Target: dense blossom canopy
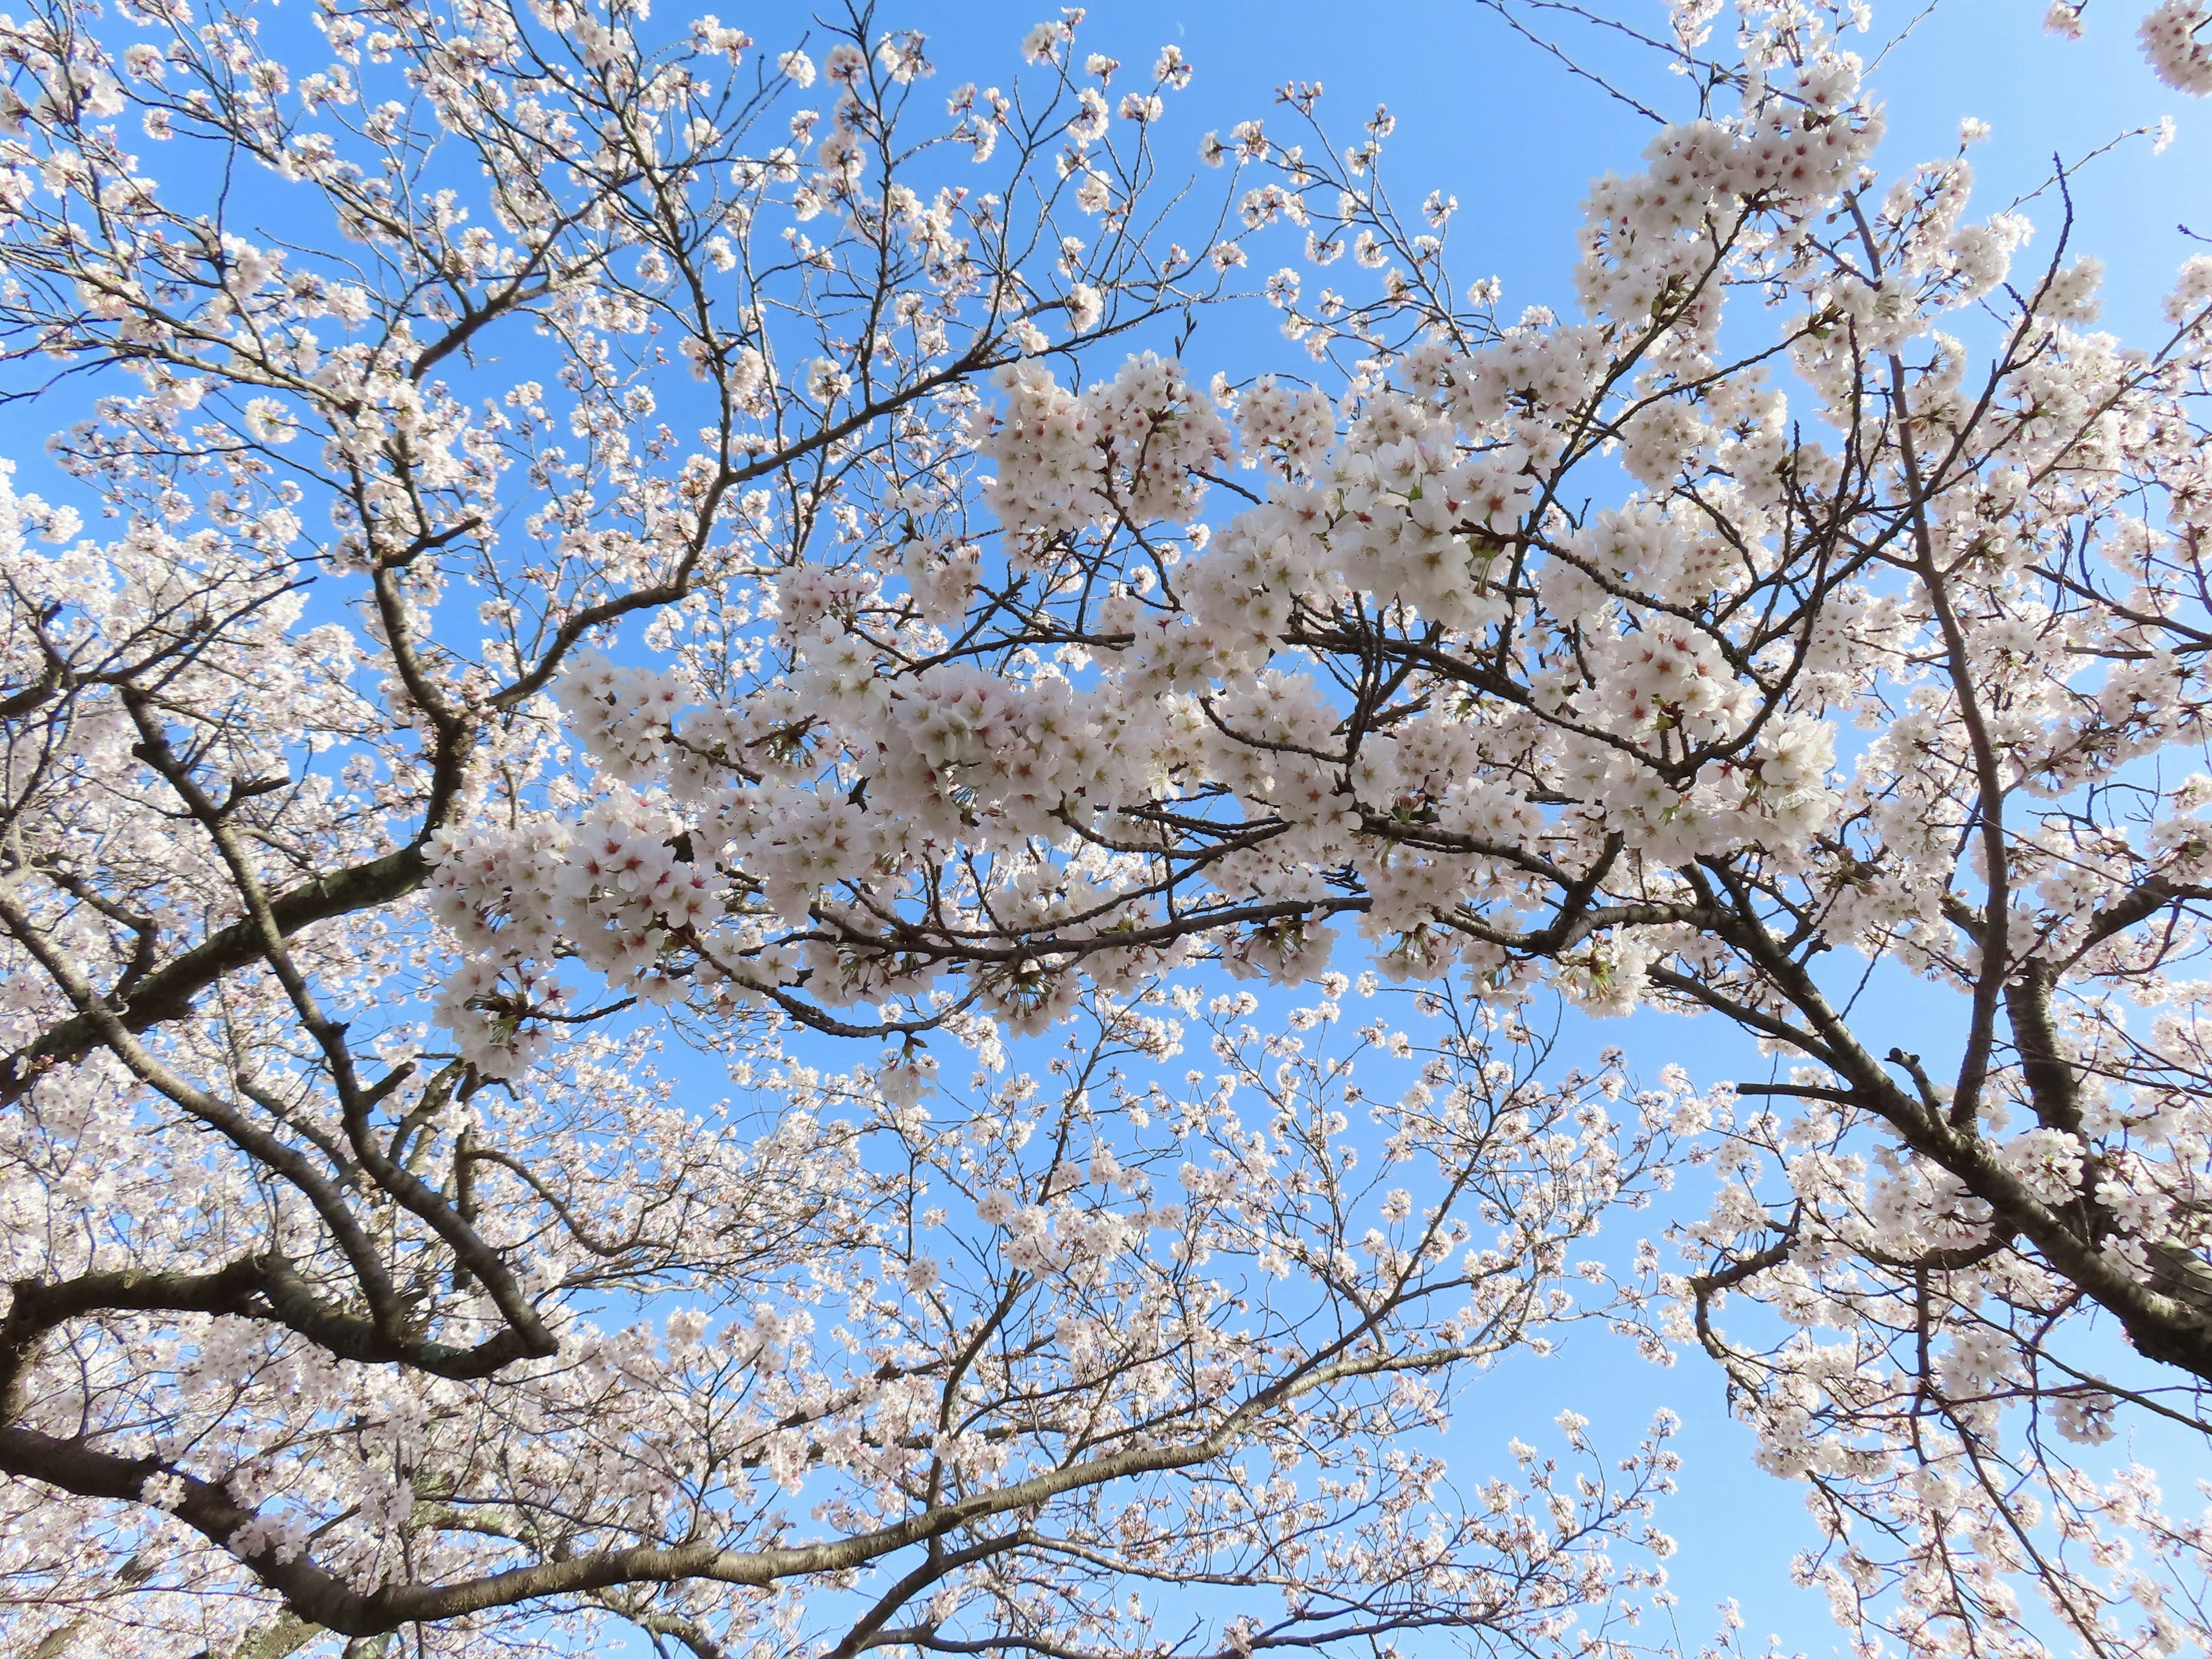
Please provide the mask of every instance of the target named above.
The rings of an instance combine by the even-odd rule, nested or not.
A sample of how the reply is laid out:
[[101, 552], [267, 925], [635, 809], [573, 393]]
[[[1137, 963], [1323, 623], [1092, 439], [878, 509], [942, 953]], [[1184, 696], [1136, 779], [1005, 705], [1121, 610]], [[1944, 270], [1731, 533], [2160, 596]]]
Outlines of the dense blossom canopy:
[[[1444, 194], [1402, 218], [1380, 181], [1389, 114], [1333, 143], [1316, 86], [1205, 140], [1196, 189], [1162, 147], [1194, 66], [1089, 52], [1076, 11], [1037, 26], [1005, 87], [939, 86], [922, 36], [863, 12], [789, 42], [620, 0], [321, 0], [309, 17], [181, 0], [46, 0], [0, 22], [0, 341], [15, 410], [64, 409], [49, 483], [0, 472], [0, 1249], [6, 1640], [37, 1656], [562, 1651], [622, 1625], [696, 1655], [1031, 1652], [1048, 1659], [1381, 1649], [1432, 1630], [1504, 1649], [1629, 1648], [1664, 1589], [1671, 1419], [1634, 1448], [1597, 1448], [1571, 1412], [1502, 1479], [1455, 1490], [1437, 1451], [1456, 1393], [1499, 1358], [1591, 1321], [1665, 1358], [1700, 1350], [1815, 1518], [1799, 1566], [1864, 1652], [2161, 1655], [2208, 1641], [2211, 1534], [2112, 1443], [2131, 1422], [2212, 1433], [2212, 1034], [2196, 968], [2211, 899], [2212, 454], [2198, 411], [2212, 351], [2212, 256], [2179, 272], [2156, 338], [2098, 331], [2099, 266], [2057, 222], [1972, 215], [1969, 146], [1890, 176], [1849, 9], [1781, 0], [1681, 0], [1655, 49], [1680, 74], [1637, 171], [1592, 185], [1565, 313], [1452, 286]], [[1773, 1057], [1766, 1080], [1697, 1084], [1660, 1055], [1566, 1070], [1540, 1036], [1553, 1004], [1717, 1016]], [[1262, 290], [1297, 352], [1249, 382], [1182, 362], [1175, 326], [1281, 254]], [[2163, 82], [2212, 91], [2212, 7], [2166, 0], [2140, 26]], [[1693, 1169], [1670, 1241], [1587, 1243]]]

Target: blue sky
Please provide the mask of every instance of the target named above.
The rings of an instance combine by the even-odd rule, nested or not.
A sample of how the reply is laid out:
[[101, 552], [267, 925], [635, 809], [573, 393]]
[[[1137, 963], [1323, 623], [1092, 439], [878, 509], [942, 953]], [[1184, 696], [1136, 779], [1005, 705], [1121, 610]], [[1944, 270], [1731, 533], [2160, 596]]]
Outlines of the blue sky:
[[[1476, 0], [1364, 0], [1352, 5], [1248, 0], [1107, 0], [1089, 9], [1081, 40], [1144, 70], [1159, 44], [1178, 43], [1198, 70], [1166, 135], [1170, 155], [1179, 131], [1273, 114], [1273, 88], [1293, 77], [1325, 82], [1324, 112], [1346, 140], [1378, 101], [1401, 118], [1387, 158], [1396, 195], [1410, 205], [1432, 187], [1455, 193], [1463, 205], [1452, 237], [1463, 277], [1503, 276], [1507, 303], [1564, 301], [1581, 196], [1594, 175], [1632, 169], [1651, 129], [1646, 119], [1571, 78]], [[2128, 129], [2172, 114], [2179, 131], [2164, 155], [2140, 139], [2100, 161], [2076, 187], [2075, 247], [2104, 257], [2112, 282], [2107, 320], [2135, 335], [2154, 321], [2157, 298], [2191, 245], [2174, 228], [2184, 221], [2212, 235], [2212, 113], [2156, 83], [2132, 40], [2138, 9], [2093, 0], [2085, 40], [2067, 43], [2043, 33], [2033, 0], [1948, 0], [1925, 11], [1915, 1], [1875, 10], [1863, 55], [1889, 47], [1872, 77], [1888, 110], [1886, 170], [1952, 153], [1961, 117], [1990, 122], [1994, 134], [1974, 151], [1982, 210], [1996, 210], [2045, 179], [2054, 151], [2070, 162]], [[944, 81], [1008, 79], [1021, 33], [1054, 9], [1027, 0], [927, 0], [878, 12], [882, 25], [923, 29]], [[1684, 83], [1560, 17], [1561, 34], [1664, 113], [1682, 113]], [[1666, 15], [1656, 0], [1631, 0], [1620, 14], [1658, 31]], [[2057, 228], [2056, 204], [2035, 204], [2041, 249]], [[760, 17], [746, 21], [767, 46], [777, 33]], [[1198, 365], [1211, 345], [1204, 328], [1190, 355]], [[1904, 40], [1890, 40], [1918, 13]]]

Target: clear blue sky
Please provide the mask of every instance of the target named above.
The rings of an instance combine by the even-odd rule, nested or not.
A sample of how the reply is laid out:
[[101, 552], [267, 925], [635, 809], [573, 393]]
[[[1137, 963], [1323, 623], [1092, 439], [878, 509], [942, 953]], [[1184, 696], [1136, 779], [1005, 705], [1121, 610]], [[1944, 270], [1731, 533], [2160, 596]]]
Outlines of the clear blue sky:
[[[1486, 8], [1466, 0], [1363, 0], [1346, 5], [1298, 0], [1106, 0], [1090, 8], [1081, 40], [1144, 72], [1159, 44], [1181, 45], [1198, 72], [1170, 116], [1170, 154], [1178, 129], [1224, 127], [1243, 117], [1273, 115], [1272, 89], [1293, 76], [1326, 82], [1325, 110], [1346, 141], [1378, 100], [1401, 117], [1388, 160], [1395, 194], [1410, 206], [1432, 186], [1456, 194], [1463, 206], [1452, 234], [1463, 276], [1502, 275], [1508, 302], [1563, 301], [1581, 195], [1596, 173], [1634, 169], [1650, 125], [1585, 83], [1575, 83]], [[2086, 39], [2069, 44], [2043, 33], [2033, 0], [1942, 0], [1889, 52], [1873, 77], [1890, 118], [1881, 163], [1894, 168], [1952, 153], [1963, 116], [1991, 123], [1994, 137], [1974, 150], [1982, 208], [1995, 211], [2045, 179], [2054, 151], [2071, 162], [2123, 131], [2172, 113], [2179, 136], [2162, 156], [2141, 140], [2100, 162], [2077, 190], [2075, 246], [2103, 256], [2114, 283], [2106, 319], [2129, 334], [2154, 318], [2156, 298], [2190, 247], [2174, 228], [2182, 220], [2212, 235], [2212, 109], [2159, 87], [2140, 59], [2131, 37], [2142, 7], [2129, 0], [2093, 0]], [[919, 27], [929, 34], [941, 82], [1008, 78], [1021, 33], [1057, 9], [1030, 0], [917, 0], [878, 13], [883, 25]], [[1663, 113], [1680, 113], [1682, 83], [1584, 31], [1580, 40]], [[1921, 9], [1924, 0], [1886, 6], [1879, 0], [1863, 50], [1869, 58]], [[1666, 13], [1656, 0], [1627, 0], [1620, 15], [1662, 33]], [[745, 20], [767, 46], [775, 33], [764, 16]], [[1195, 365], [1208, 354], [1204, 329], [1190, 354]], [[2052, 231], [2057, 214], [2028, 210]]]

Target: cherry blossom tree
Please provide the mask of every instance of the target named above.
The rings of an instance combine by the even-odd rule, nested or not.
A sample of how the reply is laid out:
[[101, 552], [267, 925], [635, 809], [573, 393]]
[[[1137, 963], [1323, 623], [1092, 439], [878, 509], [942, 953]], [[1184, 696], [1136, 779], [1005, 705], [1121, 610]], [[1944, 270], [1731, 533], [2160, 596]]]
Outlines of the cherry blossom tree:
[[[325, 8], [295, 38], [274, 13], [56, 8], [6, 24], [4, 324], [19, 409], [89, 397], [52, 447], [60, 471], [128, 528], [106, 545], [29, 490], [5, 489], [7, 1310], [0, 1339], [9, 1647], [59, 1655], [559, 1650], [620, 1626], [691, 1653], [1337, 1650], [1430, 1627], [1516, 1644], [1605, 1633], [1651, 1576], [1668, 1424], [1626, 1461], [1602, 1462], [1569, 1417], [1559, 1461], [1516, 1443], [1516, 1477], [1457, 1497], [1427, 1449], [1461, 1379], [1583, 1312], [1560, 1288], [1571, 1243], [1667, 1177], [1663, 1126], [1686, 1083], [1617, 1120], [1620, 1075], [1550, 1077], [1527, 1030], [1480, 1007], [1324, 1045], [1346, 987], [1298, 1017], [1311, 1041], [1253, 1026], [1255, 1005], [1129, 970], [1062, 1005], [1073, 1035], [1013, 1067], [1002, 1022], [953, 1005], [857, 1027], [915, 1041], [892, 1054], [788, 1040], [856, 1029], [768, 981], [764, 998], [629, 925], [643, 901], [716, 952], [725, 896], [657, 769], [653, 724], [563, 710], [625, 680], [593, 647], [685, 653], [717, 695], [791, 704], [727, 740], [793, 777], [811, 747], [768, 617], [804, 618], [803, 585], [837, 549], [890, 544], [912, 590], [960, 610], [981, 554], [966, 537], [897, 530], [944, 519], [988, 373], [1208, 302], [1230, 268], [1200, 212], [1196, 255], [1155, 224], [1152, 125], [1190, 70], [1170, 49], [1115, 116], [1058, 23], [1038, 31], [1019, 94], [961, 88], [939, 120], [922, 40], [861, 15], [769, 56], [714, 17], [656, 37], [639, 10]], [[601, 864], [569, 896], [607, 921], [579, 952], [564, 908], [483, 912], [469, 884], [497, 878], [525, 827]], [[974, 1079], [931, 1082], [921, 1029], [975, 1051]], [[176, 189], [148, 179], [123, 116], [182, 162]], [[1429, 1078], [1367, 1101], [1355, 1064]], [[672, 1031], [703, 1056], [672, 1070], [656, 1057]], [[1170, 1064], [1191, 1041], [1211, 1045], [1212, 1073]], [[588, 848], [552, 825], [581, 808]]]
[[[0, 1334], [9, 1639], [39, 1655], [556, 1650], [621, 1624], [690, 1653], [1201, 1654], [1389, 1646], [1425, 1629], [1504, 1646], [1622, 1645], [1659, 1572], [1670, 1424], [1607, 1463], [1567, 1414], [1559, 1459], [1516, 1443], [1518, 1477], [1455, 1494], [1434, 1449], [1457, 1388], [1570, 1320], [1710, 1355], [1772, 1472], [1805, 1483], [1820, 1529], [1801, 1566], [1868, 1651], [2168, 1653], [2205, 1634], [2205, 1523], [2167, 1513], [2150, 1472], [2084, 1462], [2136, 1419], [2201, 1435], [2212, 1365], [2211, 1114], [2196, 962], [2212, 870], [2203, 745], [2212, 257], [2179, 273], [2160, 337], [2130, 346], [2094, 329], [2100, 267], [2070, 246], [2070, 167], [2053, 176], [2045, 252], [2019, 206], [1973, 221], [1967, 148], [1887, 177], [1850, 9], [1753, 0], [1718, 43], [1711, 0], [1687, 0], [1646, 44], [1678, 74], [1639, 171], [1593, 185], [1567, 319], [1450, 276], [1448, 195], [1402, 211], [1382, 178], [1389, 113], [1331, 138], [1316, 85], [1206, 138], [1194, 187], [1159, 139], [1193, 66], [1087, 52], [1075, 12], [1036, 27], [1006, 88], [939, 84], [922, 36], [860, 10], [788, 43], [628, 5], [322, 3], [307, 21], [246, 7], [42, 3], [0, 25], [0, 342], [17, 411], [64, 408], [52, 486], [0, 495], [8, 1310]], [[1764, 1081], [1562, 1070], [1537, 1036], [1546, 1000], [1717, 1016], [1775, 1057]], [[1248, 383], [1186, 366], [1187, 323], [1276, 251], [1285, 367]], [[1647, 1205], [1686, 1158], [1718, 1170], [1711, 1210], [1627, 1263], [1571, 1259], [1611, 1214]], [[2203, 92], [2207, 9], [2172, 0], [2142, 25], [2159, 76]]]

